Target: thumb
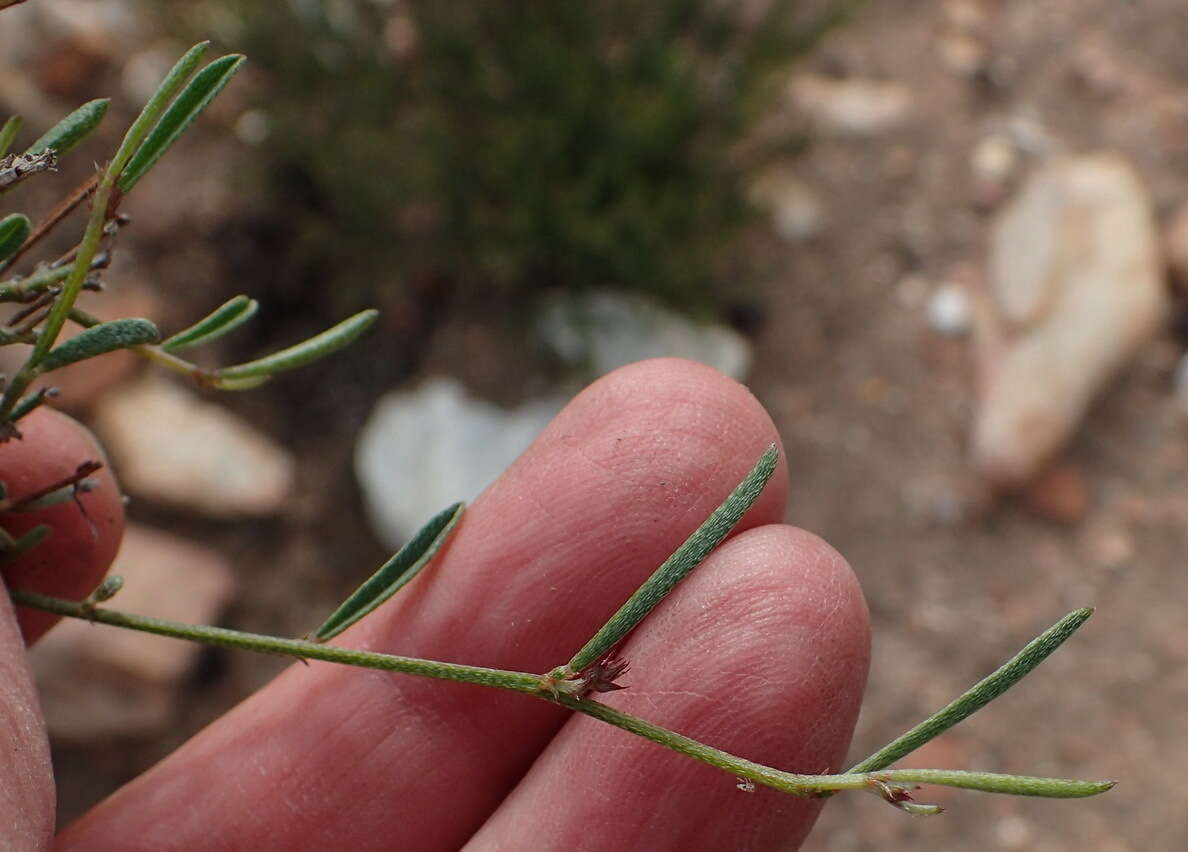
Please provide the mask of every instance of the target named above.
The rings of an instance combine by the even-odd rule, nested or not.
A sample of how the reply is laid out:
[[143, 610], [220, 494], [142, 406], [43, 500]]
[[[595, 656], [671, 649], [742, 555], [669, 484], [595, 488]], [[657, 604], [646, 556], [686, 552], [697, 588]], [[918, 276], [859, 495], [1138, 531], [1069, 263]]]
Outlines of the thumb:
[[53, 835], [55, 816], [55, 796], [48, 741], [25, 653], [25, 647], [12, 605], [4, 588], [0, 586], [0, 724], [0, 829], [0, 845], [7, 849], [40, 849], [48, 846]]

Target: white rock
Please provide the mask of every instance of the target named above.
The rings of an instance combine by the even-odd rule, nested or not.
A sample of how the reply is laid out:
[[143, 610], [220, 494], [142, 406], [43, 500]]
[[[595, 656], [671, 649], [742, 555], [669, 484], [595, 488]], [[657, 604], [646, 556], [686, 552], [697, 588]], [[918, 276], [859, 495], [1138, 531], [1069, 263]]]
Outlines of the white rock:
[[[177, 684], [188, 672], [201, 648], [196, 644], [66, 618], [29, 652], [50, 731], [56, 738], [72, 741], [90, 741], [115, 736], [148, 735], [165, 727], [173, 709]], [[222, 556], [185, 539], [130, 524], [111, 573], [124, 577], [124, 586], [109, 605], [119, 610], [191, 623], [212, 623], [233, 594], [234, 577]]]
[[960, 336], [969, 331], [971, 312], [967, 289], [960, 284], [946, 283], [938, 287], [929, 299], [928, 312], [930, 326], [939, 333], [948, 336]]
[[[417, 390], [391, 392], [378, 402], [362, 429], [356, 449], [355, 468], [374, 530], [389, 547], [397, 548], [437, 511], [458, 500], [472, 500], [511, 464], [567, 402], [570, 395], [561, 393], [506, 410], [474, 397], [452, 378], [426, 380]], [[543, 308], [537, 330], [542, 340], [566, 361], [584, 366], [592, 375], [602, 375], [627, 364], [654, 357], [675, 356], [699, 361], [741, 380], [752, 362], [749, 343], [736, 332], [719, 326], [700, 326], [660, 308], [644, 298], [596, 291], [580, 298], [558, 298]]]
[[902, 123], [910, 112], [912, 101], [910, 90], [904, 85], [896, 82], [833, 77], [811, 74], [799, 74], [794, 77], [790, 86], [790, 94], [793, 104], [804, 112], [820, 129], [845, 135], [868, 136], [888, 130]]
[[537, 329], [543, 341], [568, 363], [585, 365], [595, 375], [602, 375], [627, 364], [655, 357], [681, 357], [703, 363], [741, 381], [750, 369], [752, 357], [750, 345], [742, 335], [724, 326], [699, 324], [662, 308], [646, 298], [603, 291], [596, 291], [584, 296], [556, 298], [544, 307]]
[[770, 212], [775, 230], [780, 237], [791, 243], [799, 243], [817, 236], [822, 230], [825, 218], [821, 203], [816, 194], [787, 167], [776, 167], [760, 175], [749, 189], [749, 196], [755, 205]]
[[992, 227], [987, 286], [975, 312], [981, 385], [971, 450], [975, 467], [991, 481], [1001, 485], [1020, 485], [1065, 444], [1097, 392], [1127, 359], [1160, 328], [1169, 307], [1160, 274], [1158, 242], [1147, 193], [1128, 163], [1118, 156], [1103, 154], [1054, 160], [1033, 174], [1016, 197], [1002, 209]]
[[391, 549], [399, 547], [435, 513], [457, 500], [472, 500], [521, 454], [567, 401], [564, 396], [532, 402], [510, 412], [469, 395], [458, 382], [448, 377], [429, 380], [416, 390], [394, 392], [382, 397], [363, 426], [356, 449], [355, 468], [373, 527]]
[[245, 422], [217, 404], [204, 402], [177, 384], [154, 374], [105, 397], [96, 408], [96, 426], [114, 460], [116, 472], [127, 491], [133, 495], [189, 508], [214, 517], [258, 516], [278, 512], [290, 492], [295, 478], [295, 464], [285, 451]]
[[979, 140], [975, 147], [971, 156], [971, 170], [975, 179], [981, 184], [996, 187], [1001, 185], [1012, 175], [1019, 163], [1019, 151], [1007, 136], [999, 134], [990, 134]]

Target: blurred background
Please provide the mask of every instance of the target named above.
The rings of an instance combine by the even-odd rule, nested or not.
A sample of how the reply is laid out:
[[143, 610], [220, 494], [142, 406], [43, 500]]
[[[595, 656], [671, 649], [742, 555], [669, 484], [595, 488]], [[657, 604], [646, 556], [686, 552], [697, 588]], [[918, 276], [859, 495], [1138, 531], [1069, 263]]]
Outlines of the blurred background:
[[[80, 377], [64, 370], [62, 405], [98, 430], [132, 499], [120, 608], [292, 637], [306, 633], [423, 520], [452, 500], [473, 498], [582, 384], [622, 363], [662, 353], [694, 357], [744, 380], [777, 420], [794, 478], [788, 520], [830, 540], [861, 577], [874, 620], [874, 665], [852, 752], [858, 758], [952, 698], [1073, 607], [1097, 606], [1095, 619], [1012, 694], [906, 760], [906, 764], [1122, 780], [1115, 792], [1085, 803], [928, 791], [950, 814], [911, 820], [869, 796], [838, 797], [828, 807], [806, 849], [1177, 850], [1188, 846], [1184, 707], [1188, 700], [1188, 487], [1188, 370], [1182, 288], [1188, 281], [1188, 17], [1175, 0], [886, 0], [866, 3], [763, 0], [552, 1], [292, 0], [277, 3], [32, 0], [0, 14], [0, 116], [21, 112], [29, 141], [85, 99], [114, 97], [101, 130], [59, 168], [5, 198], [36, 219], [113, 151], [125, 127], [180, 52], [199, 38], [250, 57], [246, 68], [127, 203], [131, 218], [93, 313], [150, 316], [171, 334], [239, 292], [261, 300], [258, 318], [202, 357], [228, 364], [301, 339], [368, 305], [382, 309], [378, 327], [351, 350], [246, 394], [203, 394], [114, 354]], [[65, 624], [33, 652], [54, 742], [62, 821], [71, 819], [279, 672], [284, 662]]]

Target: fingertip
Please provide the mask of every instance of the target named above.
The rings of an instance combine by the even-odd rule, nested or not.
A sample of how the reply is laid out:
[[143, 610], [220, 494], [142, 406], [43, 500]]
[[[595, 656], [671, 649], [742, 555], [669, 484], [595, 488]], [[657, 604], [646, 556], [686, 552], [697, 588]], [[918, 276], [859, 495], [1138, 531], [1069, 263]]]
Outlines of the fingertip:
[[[651, 469], [657, 455], [667, 455], [678, 461], [672, 466], [706, 474], [719, 467], [733, 455], [745, 472], [773, 442], [780, 450], [779, 464], [760, 499], [747, 516], [751, 524], [781, 519], [788, 495], [789, 479], [787, 462], [776, 426], [762, 404], [745, 385], [709, 366], [682, 358], [656, 358], [628, 364], [602, 377], [583, 390], [556, 419], [524, 457], [527, 461], [559, 451], [558, 443], [607, 465], [620, 464], [625, 468]], [[673, 484], [697, 488], [697, 482]]]
[[[754, 528], [727, 541], [642, 623], [620, 652], [631, 662], [629, 689], [607, 696], [606, 703], [732, 754], [791, 772], [813, 774], [841, 770], [856, 719], [869, 663], [869, 622], [862, 591], [844, 559], [821, 539], [805, 531], [775, 524]], [[559, 829], [558, 845], [581, 845], [588, 826], [598, 826], [598, 847], [667, 850], [796, 848], [816, 819], [823, 800], [800, 798], [762, 787], [744, 794], [731, 775], [588, 718], [573, 717], [477, 837], [475, 846], [496, 848], [518, 836], [542, 813], [550, 813]]]

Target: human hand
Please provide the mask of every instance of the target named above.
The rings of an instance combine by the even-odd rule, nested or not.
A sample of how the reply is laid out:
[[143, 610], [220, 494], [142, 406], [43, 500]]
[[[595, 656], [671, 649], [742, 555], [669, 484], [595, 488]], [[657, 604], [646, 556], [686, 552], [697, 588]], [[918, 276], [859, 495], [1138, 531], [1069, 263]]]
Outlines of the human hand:
[[[784, 849], [796, 846], [808, 832], [822, 801], [796, 798], [762, 787], [745, 794], [723, 772], [557, 706], [479, 687], [315, 662], [289, 670], [71, 826], [57, 840], [62, 849], [649, 849]], [[341, 645], [531, 672], [545, 672], [570, 656], [727, 494], [777, 434], [768, 417], [747, 390], [709, 369], [680, 360], [634, 364], [595, 383], [570, 404], [516, 463], [476, 501], [433, 567], [389, 603], [337, 640]], [[627, 689], [599, 700], [732, 752], [797, 772], [841, 770], [865, 680], [869, 640], [865, 605], [855, 579], [841, 557], [811, 534], [781, 525], [788, 477], [782, 466], [734, 533], [637, 628], [620, 651], [631, 663]], [[7, 702], [6, 760], [0, 771], [0, 824], [47, 843], [52, 818], [52, 783], [34, 702], [10, 614], [0, 611], [0, 701]]]

